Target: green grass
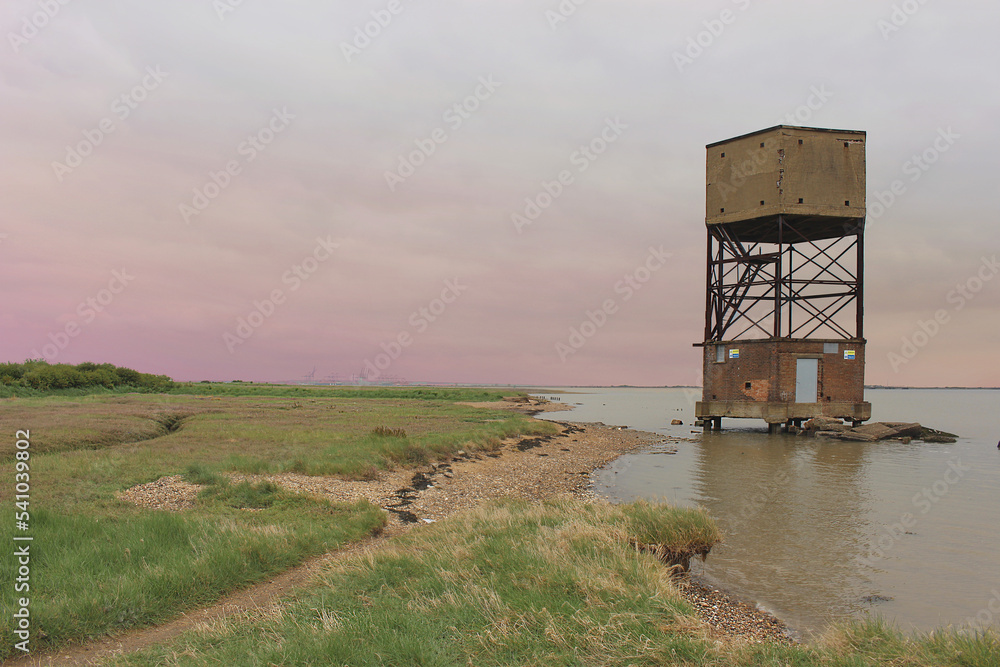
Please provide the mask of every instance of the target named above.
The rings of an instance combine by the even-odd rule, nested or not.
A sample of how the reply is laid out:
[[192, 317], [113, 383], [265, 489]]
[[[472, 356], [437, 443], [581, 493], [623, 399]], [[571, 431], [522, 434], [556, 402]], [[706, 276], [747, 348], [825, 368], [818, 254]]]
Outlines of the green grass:
[[[692, 610], [675, 595], [667, 570], [654, 558], [641, 554], [629, 542], [637, 536], [626, 532], [637, 515], [644, 514], [648, 539], [674, 533], [674, 522], [684, 523], [683, 533], [705, 522], [701, 512], [668, 511], [660, 521], [650, 521], [649, 505], [616, 506], [560, 500], [539, 504], [503, 500], [410, 532], [369, 558], [354, 559], [325, 574], [322, 583], [303, 593], [280, 612], [249, 624], [242, 620], [223, 624], [116, 664], [193, 664], [506, 665], [629, 664], [623, 657], [647, 654], [647, 636], [659, 626], [678, 627]], [[671, 644], [687, 651], [690, 640], [678, 636]], [[718, 531], [709, 523], [702, 540], [712, 541]]]
[[[241, 512], [227, 499], [211, 499], [191, 513], [141, 512], [113, 519], [37, 509], [32, 515], [31, 606], [34, 650], [164, 621], [183, 610], [203, 606], [225, 594], [301, 562], [307, 556], [333, 549], [369, 534], [384, 525], [384, 511], [366, 502], [350, 505], [337, 505], [290, 494], [281, 494], [280, 500], [271, 499], [269, 506], [256, 513]], [[0, 655], [12, 656], [12, 634], [5, 631], [0, 639]], [[12, 545], [10, 529], [4, 529], [3, 540]], [[5, 618], [12, 597], [4, 594]]]
[[[486, 410], [441, 400], [405, 398], [383, 399], [355, 395], [350, 398], [323, 398], [143, 396], [13, 399], [0, 403], [3, 419], [45, 430], [32, 446], [35, 453], [104, 450], [167, 459], [174, 457], [212, 469], [262, 473], [299, 472], [316, 475], [369, 476], [372, 470], [385, 469], [404, 463], [418, 463], [443, 457], [461, 449], [493, 449], [505, 438], [527, 433], [540, 434], [553, 432], [552, 424], [541, 424], [505, 410]], [[406, 433], [406, 437], [374, 435], [377, 426]], [[10, 456], [14, 446], [12, 441], [0, 441], [0, 456]], [[149, 448], [137, 445], [155, 438], [155, 444]]]
[[675, 588], [662, 562], [633, 544], [680, 537], [690, 545], [711, 543], [718, 531], [704, 514], [645, 503], [617, 506], [560, 499], [537, 504], [509, 500], [493, 502], [399, 537], [375, 554], [338, 563], [319, 582], [269, 613], [224, 620], [192, 631], [161, 646], [111, 661], [112, 665], [470, 665], [647, 665], [874, 667], [995, 667], [1000, 651], [996, 638], [943, 635], [910, 639], [878, 621], [838, 627], [814, 646], [744, 645], [714, 641]]
[[[502, 438], [523, 433], [546, 433], [555, 428], [509, 412], [479, 409], [438, 398], [377, 398], [358, 391], [344, 397], [218, 396], [157, 395], [57, 396], [0, 400], [0, 418], [9, 430], [31, 430], [32, 613], [37, 650], [161, 621], [321, 553], [380, 529], [385, 512], [368, 504], [338, 506], [285, 492], [269, 484], [228, 484], [227, 472], [276, 473], [291, 471], [356, 478], [373, 476], [380, 470], [447, 457], [457, 450], [494, 449]], [[175, 514], [137, 508], [117, 498], [119, 491], [169, 475], [183, 475], [188, 481], [206, 486], [193, 510]], [[8, 621], [0, 625], [0, 659], [12, 655], [12, 634], [7, 631], [15, 594], [12, 585], [0, 589], [0, 611]], [[0, 479], [13, 480], [13, 438], [0, 441]], [[372, 435], [377, 426], [406, 431], [406, 437]], [[0, 523], [0, 539], [11, 545], [12, 521]]]
[[190, 483], [204, 486], [229, 483], [227, 478], [208, 469], [202, 463], [193, 463], [188, 465], [183, 475], [184, 480]]
[[109, 388], [101, 386], [79, 387], [52, 389], [37, 389], [30, 387], [4, 385], [0, 384], [0, 399], [11, 398], [69, 397], [125, 395], [139, 393], [156, 393], [156, 390], [140, 387], [125, 385]]
[[28, 386], [0, 384], [0, 398], [41, 398], [46, 397], [75, 398], [87, 396], [121, 396], [135, 394], [166, 393], [171, 395], [244, 397], [248, 396], [271, 397], [409, 399], [480, 402], [497, 400], [518, 392], [508, 389], [492, 389], [468, 387], [356, 387], [309, 385], [287, 385], [244, 383], [239, 382], [231, 383], [178, 383], [165, 390], [133, 385], [120, 385], [113, 387], [97, 386], [38, 389]]
[[354, 387], [303, 385], [298, 386], [244, 383], [178, 383], [169, 393], [175, 395], [218, 396], [296, 397], [311, 398], [352, 398], [407, 399], [478, 402], [483, 401], [495, 401], [518, 392], [509, 390], [474, 388], [404, 387]]

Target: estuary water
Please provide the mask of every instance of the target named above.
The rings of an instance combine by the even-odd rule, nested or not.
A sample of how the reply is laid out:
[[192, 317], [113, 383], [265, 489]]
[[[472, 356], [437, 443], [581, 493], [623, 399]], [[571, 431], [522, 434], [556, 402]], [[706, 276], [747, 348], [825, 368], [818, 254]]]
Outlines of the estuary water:
[[[572, 389], [539, 393], [574, 406], [574, 411], [542, 415], [558, 421], [601, 422], [685, 438], [675, 455], [657, 451], [625, 455], [595, 474], [595, 492], [617, 502], [645, 498], [707, 508], [725, 532], [725, 542], [714, 548], [706, 563], [693, 563], [693, 571], [712, 583], [775, 614], [795, 630], [808, 636], [841, 619], [879, 614], [904, 630], [928, 631], [939, 627], [1000, 628], [1000, 390], [868, 390], [865, 397], [873, 406], [873, 421], [912, 421], [961, 436], [955, 444], [852, 443], [768, 433], [762, 421], [725, 419], [722, 433], [704, 433], [692, 426], [700, 389]], [[670, 426], [672, 419], [682, 419], [685, 426]]]

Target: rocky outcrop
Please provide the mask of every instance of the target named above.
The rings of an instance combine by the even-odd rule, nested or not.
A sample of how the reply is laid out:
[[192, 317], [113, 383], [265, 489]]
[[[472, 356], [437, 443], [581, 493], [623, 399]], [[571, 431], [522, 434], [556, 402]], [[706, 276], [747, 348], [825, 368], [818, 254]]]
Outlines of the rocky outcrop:
[[884, 440], [902, 440], [908, 442], [914, 440], [933, 443], [952, 443], [957, 441], [956, 435], [924, 427], [918, 423], [890, 422], [875, 422], [853, 427], [837, 419], [825, 417], [817, 417], [804, 422], [802, 434], [848, 441], [873, 442]]

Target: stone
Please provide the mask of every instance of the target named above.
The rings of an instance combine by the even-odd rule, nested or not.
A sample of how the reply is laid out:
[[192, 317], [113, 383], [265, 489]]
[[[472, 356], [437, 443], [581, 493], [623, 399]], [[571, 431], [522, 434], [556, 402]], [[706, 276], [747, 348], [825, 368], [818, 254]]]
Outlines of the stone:
[[895, 430], [895, 435], [891, 437], [902, 437], [919, 438], [924, 428], [918, 423], [883, 422], [884, 425]]
[[831, 429], [836, 434], [831, 436], [831, 431], [821, 431], [816, 434], [822, 433], [827, 437], [835, 437], [842, 440], [865, 442], [872, 442], [893, 439], [908, 443], [915, 439], [933, 443], [953, 443], [957, 441], [957, 436], [947, 433], [926, 428], [917, 423], [895, 422], [875, 422], [843, 430]]
[[865, 442], [876, 442], [879, 438], [871, 432], [860, 432], [855, 429], [851, 429], [843, 432], [833, 432], [835, 433], [834, 437], [841, 440]]
[[856, 434], [866, 436], [865, 440], [874, 441], [886, 439], [897, 436], [897, 429], [882, 423], [869, 423], [861, 426], [855, 427], [849, 430], [848, 433]]
[[678, 419], [675, 419], [671, 421], [671, 425], [677, 426], [678, 425], [683, 425], [683, 421]]
[[934, 443], [949, 444], [957, 442], [957, 439], [944, 435], [933, 434], [922, 438], [923, 442], [928, 443]]
[[927, 443], [943, 443], [948, 444], [957, 442], [957, 435], [928, 428], [922, 428], [918, 438], [919, 439]]
[[851, 428], [840, 419], [823, 416], [819, 416], [808, 420], [803, 425], [803, 429], [810, 431], [845, 431]]

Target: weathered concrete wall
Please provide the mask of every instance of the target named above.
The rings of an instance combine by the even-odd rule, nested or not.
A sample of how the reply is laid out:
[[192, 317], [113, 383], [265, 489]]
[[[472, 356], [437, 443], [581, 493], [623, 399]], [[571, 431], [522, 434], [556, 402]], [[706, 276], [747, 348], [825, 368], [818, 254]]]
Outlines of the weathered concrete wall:
[[696, 403], [696, 415], [698, 419], [720, 418], [724, 417], [762, 419], [771, 424], [779, 424], [794, 420], [804, 421], [816, 417], [823, 416], [852, 421], [863, 422], [871, 419], [871, 406], [869, 402], [852, 403], [834, 402], [812, 403], [792, 403], [735, 401], [705, 401]]
[[866, 214], [865, 132], [780, 126], [707, 146], [706, 223], [711, 225], [786, 215], [817, 216], [836, 218], [864, 218]]

